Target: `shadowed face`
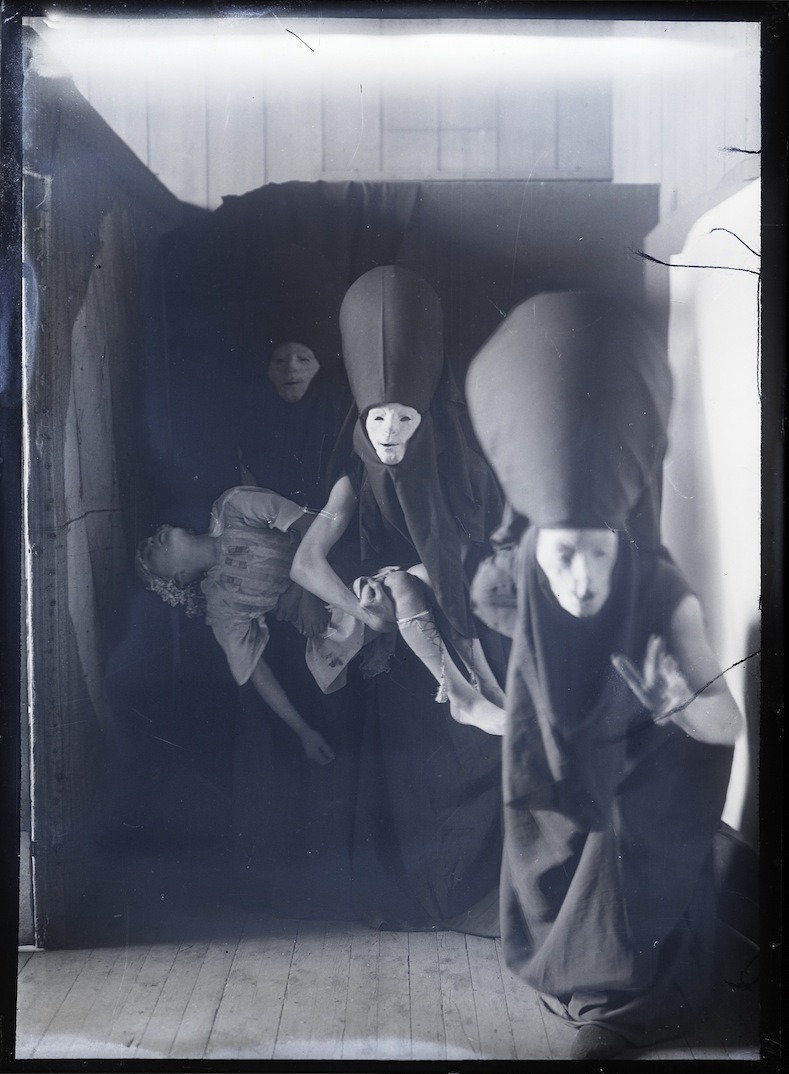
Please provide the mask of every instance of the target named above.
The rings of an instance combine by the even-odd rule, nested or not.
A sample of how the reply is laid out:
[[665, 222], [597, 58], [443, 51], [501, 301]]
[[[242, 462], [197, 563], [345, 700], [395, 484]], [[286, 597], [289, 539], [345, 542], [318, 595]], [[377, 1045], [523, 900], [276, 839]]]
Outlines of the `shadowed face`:
[[618, 540], [616, 532], [606, 529], [545, 529], [538, 532], [536, 551], [537, 562], [547, 577], [551, 590], [561, 607], [575, 617], [583, 618], [595, 615], [601, 610], [610, 595], [612, 572], [617, 558]]
[[388, 466], [401, 462], [404, 456], [407, 443], [421, 423], [421, 416], [418, 411], [407, 405], [392, 403], [370, 408], [365, 420], [365, 427], [369, 438], [380, 460]]
[[154, 574], [166, 580], [172, 579], [179, 585], [186, 585], [186, 577], [189, 571], [193, 542], [193, 535], [183, 528], [163, 525], [144, 544], [140, 552], [140, 557], [147, 568]]
[[286, 342], [277, 346], [273, 352], [267, 371], [267, 375], [282, 399], [290, 403], [298, 402], [303, 398], [311, 382], [320, 368], [319, 363], [311, 349], [305, 345], [297, 342]]

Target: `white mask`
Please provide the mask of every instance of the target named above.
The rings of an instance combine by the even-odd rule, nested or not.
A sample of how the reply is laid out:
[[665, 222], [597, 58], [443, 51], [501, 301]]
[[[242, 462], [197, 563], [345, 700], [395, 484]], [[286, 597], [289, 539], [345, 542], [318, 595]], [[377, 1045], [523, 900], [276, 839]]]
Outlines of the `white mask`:
[[616, 532], [606, 529], [558, 529], [544, 528], [538, 532], [536, 551], [537, 562], [547, 577], [551, 590], [561, 607], [575, 617], [584, 618], [597, 614], [605, 604], [610, 594], [612, 572], [618, 555], [618, 540]]
[[404, 457], [407, 443], [416, 431], [421, 422], [421, 414], [412, 407], [397, 403], [371, 407], [365, 419], [365, 427], [369, 438], [380, 460], [388, 466], [401, 462]]

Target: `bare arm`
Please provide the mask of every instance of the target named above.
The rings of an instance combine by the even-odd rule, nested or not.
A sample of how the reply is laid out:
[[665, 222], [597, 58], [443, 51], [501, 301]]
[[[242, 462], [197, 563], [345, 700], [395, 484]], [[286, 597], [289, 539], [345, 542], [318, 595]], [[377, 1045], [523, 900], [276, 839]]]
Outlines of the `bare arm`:
[[250, 680], [263, 700], [298, 736], [309, 759], [321, 764], [326, 764], [334, 759], [334, 753], [320, 734], [311, 727], [301, 716], [290, 701], [282, 687], [265, 661], [261, 657], [253, 670]]
[[744, 728], [744, 720], [722, 676], [721, 668], [708, 643], [702, 610], [697, 598], [690, 594], [677, 607], [671, 621], [668, 644], [679, 670], [688, 686], [693, 699], [672, 718], [692, 738], [713, 744], [732, 745]]
[[732, 745], [744, 728], [744, 720], [722, 676], [721, 670], [709, 646], [700, 605], [696, 596], [687, 595], [677, 607], [670, 623], [667, 641], [654, 635], [649, 639], [642, 673], [625, 657], [619, 654], [612, 655], [613, 665], [645, 707], [655, 714], [657, 721], [670, 719], [691, 737], [701, 742], [720, 745]]
[[354, 594], [342, 581], [333, 569], [328, 559], [328, 554], [346, 530], [353, 516], [356, 504], [356, 496], [349, 478], [343, 475], [334, 485], [325, 508], [315, 519], [302, 539], [295, 555], [291, 570], [291, 578], [305, 589], [315, 594], [327, 603], [349, 614], [377, 630], [382, 629], [377, 617], [366, 611]]

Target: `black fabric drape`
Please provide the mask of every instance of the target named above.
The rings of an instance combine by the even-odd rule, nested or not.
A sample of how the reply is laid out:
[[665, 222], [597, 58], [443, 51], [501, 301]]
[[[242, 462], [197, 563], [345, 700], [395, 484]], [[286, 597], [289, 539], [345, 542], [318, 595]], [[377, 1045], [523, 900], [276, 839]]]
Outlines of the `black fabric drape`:
[[[509, 570], [518, 605], [507, 685], [507, 728], [503, 745], [505, 833], [501, 896], [502, 938], [508, 964], [542, 994], [553, 1011], [579, 1025], [592, 1022], [608, 1026], [635, 1045], [679, 1034], [708, 998], [714, 964], [715, 915], [711, 842], [725, 801], [732, 750], [698, 743], [670, 722], [656, 724], [610, 666], [610, 653], [623, 653], [640, 666], [650, 634], [666, 637], [672, 613], [689, 588], [666, 556], [638, 553], [623, 539], [608, 606], [585, 622], [573, 621], [543, 584], [534, 554], [535, 530], [526, 531], [518, 548], [499, 558], [500, 576]], [[496, 595], [491, 586], [492, 619], [498, 614]], [[481, 615], [482, 590], [475, 588]]]
[[[396, 264], [423, 276], [441, 301], [445, 362], [433, 419], [437, 469], [450, 514], [479, 550], [498, 519], [478, 506], [495, 502], [488, 468], [468, 455], [465, 468], [457, 465], [462, 439], [475, 446], [454, 380], [462, 383], [468, 362], [514, 304], [549, 286], [586, 286], [603, 280], [626, 295], [640, 290], [641, 278], [626, 250], [638, 246], [657, 219], [657, 188], [589, 183], [457, 182], [364, 184], [295, 182], [268, 185], [239, 197], [226, 197], [219, 209], [166, 236], [162, 251], [162, 297], [167, 333], [166, 391], [157, 390], [154, 428], [140, 432], [161, 445], [151, 483], [154, 519], [203, 528], [210, 504], [239, 478], [237, 452], [241, 406], [253, 360], [250, 331], [278, 251], [297, 245], [325, 263], [344, 289], [373, 267]], [[338, 734], [324, 696], [309, 689], [293, 697], [339, 753], [332, 771], [315, 773], [256, 698], [246, 697], [239, 714], [210, 706], [190, 694], [190, 718], [209, 725], [233, 747], [238, 765], [230, 786], [239, 872], [252, 896], [285, 912], [297, 894], [305, 913], [342, 912], [348, 867], [352, 869], [353, 912], [368, 921], [407, 922], [415, 918], [428, 928], [461, 920], [496, 885], [501, 821], [489, 785], [467, 844], [470, 872], [457, 881], [448, 858], [443, 882], [440, 846], [453, 840], [441, 818], [452, 818], [455, 773], [484, 771], [500, 781], [500, 744], [481, 732], [454, 724], [431, 698], [435, 686], [418, 661], [398, 647], [390, 676], [350, 684], [336, 696]], [[353, 847], [340, 846], [326, 830], [319, 788], [331, 784], [332, 817], [354, 817], [344, 834]], [[312, 885], [316, 874], [308, 860], [319, 848], [332, 883], [332, 897], [302, 899], [304, 878]], [[186, 640], [172, 656], [173, 675], [185, 682], [200, 665], [204, 652]], [[283, 641], [282, 674], [302, 665]], [[337, 457], [345, 461], [350, 451], [353, 414]], [[419, 807], [409, 813], [400, 787], [408, 787]], [[491, 930], [490, 918], [475, 910], [475, 928]], [[392, 550], [389, 533], [380, 550], [385, 563]], [[462, 806], [456, 814], [459, 827], [472, 815]], [[279, 642], [272, 637], [271, 661], [280, 660]], [[243, 853], [251, 846], [253, 862], [245, 871]], [[276, 883], [264, 864], [276, 859]], [[439, 732], [444, 763], [434, 757]], [[209, 768], [213, 757], [206, 751], [200, 762]]]

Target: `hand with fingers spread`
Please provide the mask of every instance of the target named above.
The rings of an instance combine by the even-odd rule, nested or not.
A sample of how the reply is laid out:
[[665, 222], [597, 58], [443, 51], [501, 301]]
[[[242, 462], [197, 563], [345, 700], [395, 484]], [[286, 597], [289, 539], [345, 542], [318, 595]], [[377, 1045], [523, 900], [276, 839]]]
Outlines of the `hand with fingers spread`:
[[668, 651], [664, 638], [652, 634], [648, 640], [642, 673], [637, 669], [630, 659], [622, 654], [612, 654], [611, 659], [613, 666], [645, 708], [659, 718], [669, 718], [686, 707], [694, 697], [675, 659]]

